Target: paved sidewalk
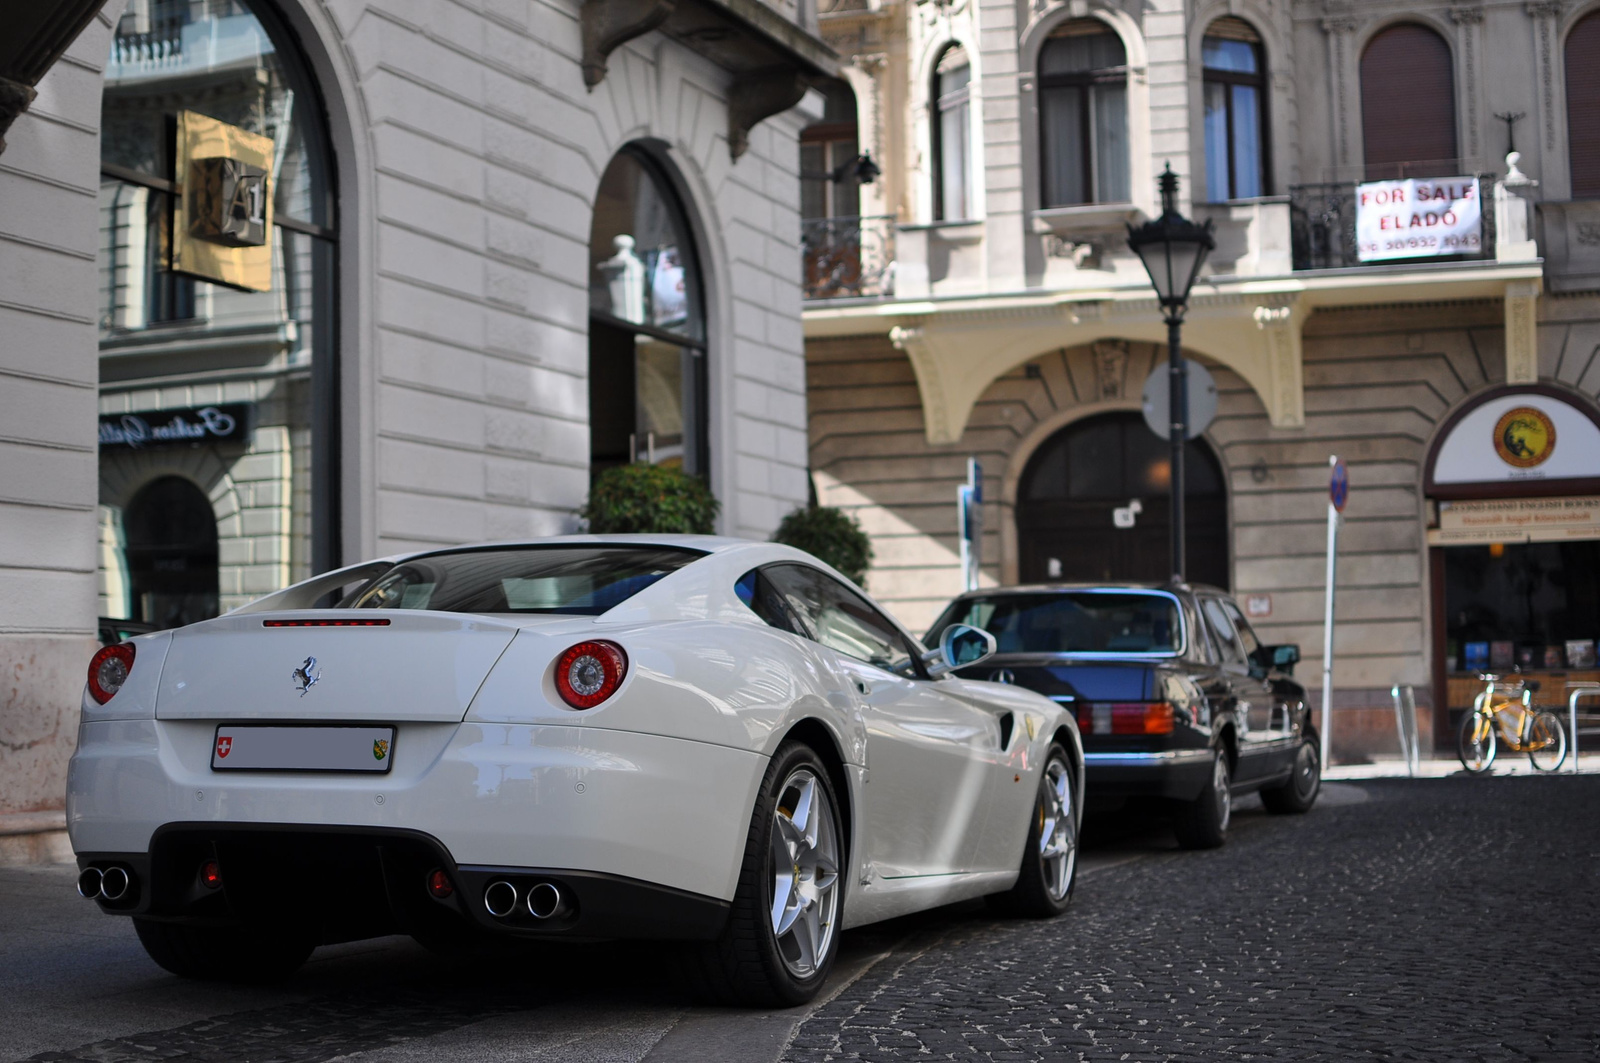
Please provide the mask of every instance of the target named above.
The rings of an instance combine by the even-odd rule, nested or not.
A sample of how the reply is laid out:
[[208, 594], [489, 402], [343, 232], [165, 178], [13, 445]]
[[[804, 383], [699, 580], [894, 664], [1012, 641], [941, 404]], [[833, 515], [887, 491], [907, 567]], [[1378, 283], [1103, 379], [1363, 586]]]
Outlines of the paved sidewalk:
[[[1404, 761], [1397, 758], [1376, 761], [1370, 764], [1334, 765], [1324, 771], [1323, 778], [1329, 781], [1349, 781], [1408, 777], [1408, 768]], [[1499, 776], [1538, 776], [1548, 774], [1535, 771], [1526, 754], [1509, 754], [1501, 750], [1488, 774]], [[1441, 778], [1467, 774], [1457, 758], [1430, 758], [1421, 761], [1416, 778]], [[1593, 753], [1584, 753], [1579, 757], [1577, 774], [1600, 774], [1600, 749]], [[1570, 757], [1555, 774], [1562, 776], [1574, 774], [1574, 759]]]

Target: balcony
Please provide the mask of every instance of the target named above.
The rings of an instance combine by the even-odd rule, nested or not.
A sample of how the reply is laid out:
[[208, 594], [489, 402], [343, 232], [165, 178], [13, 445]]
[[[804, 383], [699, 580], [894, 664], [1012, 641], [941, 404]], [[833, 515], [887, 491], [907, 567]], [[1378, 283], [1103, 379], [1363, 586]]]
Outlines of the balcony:
[[804, 276], [804, 299], [811, 300], [891, 297], [894, 293], [896, 242], [896, 218], [891, 215], [810, 219], [802, 222], [801, 241]]
[[1491, 173], [1478, 174], [1482, 212], [1481, 238], [1477, 248], [1461, 254], [1429, 256], [1425, 259], [1391, 259], [1378, 262], [1362, 261], [1359, 255], [1356, 234], [1357, 182], [1353, 181], [1292, 186], [1288, 191], [1293, 267], [1296, 271], [1334, 269], [1424, 261], [1429, 263], [1488, 260], [1496, 259], [1496, 216], [1494, 191], [1498, 177]]
[[1553, 292], [1600, 291], [1600, 200], [1546, 202], [1538, 205], [1540, 241], [1545, 261], [1545, 280], [1547, 288]]

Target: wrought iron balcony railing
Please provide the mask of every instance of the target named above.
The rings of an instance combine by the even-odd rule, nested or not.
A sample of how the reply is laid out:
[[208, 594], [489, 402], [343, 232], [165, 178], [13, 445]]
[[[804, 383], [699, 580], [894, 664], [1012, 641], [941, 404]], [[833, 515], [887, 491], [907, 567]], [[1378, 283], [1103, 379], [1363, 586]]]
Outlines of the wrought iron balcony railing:
[[896, 218], [891, 215], [811, 219], [802, 221], [801, 237], [805, 299], [823, 299], [862, 297], [887, 297], [893, 294]]
[[[1419, 261], [1415, 259], [1389, 259], [1366, 263], [1360, 260], [1356, 230], [1357, 181], [1291, 186], [1289, 190], [1293, 268], [1297, 270], [1331, 269]], [[1430, 257], [1428, 261], [1450, 261], [1491, 259], [1495, 258], [1495, 215], [1494, 204], [1495, 174], [1479, 173], [1478, 178], [1482, 222], [1480, 246], [1469, 253]]]

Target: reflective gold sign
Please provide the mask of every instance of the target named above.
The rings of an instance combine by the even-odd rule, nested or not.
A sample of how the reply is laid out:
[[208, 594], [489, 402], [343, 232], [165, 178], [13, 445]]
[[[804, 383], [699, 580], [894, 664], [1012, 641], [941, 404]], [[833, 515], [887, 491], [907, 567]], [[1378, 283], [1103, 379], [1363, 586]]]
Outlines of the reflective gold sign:
[[272, 287], [272, 140], [189, 110], [177, 115], [174, 180], [179, 190], [174, 202], [170, 268], [174, 271], [245, 290], [266, 291]]

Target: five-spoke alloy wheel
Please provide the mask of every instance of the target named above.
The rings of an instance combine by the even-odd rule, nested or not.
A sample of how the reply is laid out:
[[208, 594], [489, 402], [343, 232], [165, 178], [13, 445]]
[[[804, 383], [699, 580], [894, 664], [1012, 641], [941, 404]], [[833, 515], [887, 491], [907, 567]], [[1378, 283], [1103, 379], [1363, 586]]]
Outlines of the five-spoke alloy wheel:
[[1010, 891], [988, 897], [991, 907], [1008, 914], [1036, 917], [1051, 917], [1065, 910], [1071, 899], [1077, 868], [1079, 818], [1074, 777], [1065, 750], [1058, 744], [1050, 748], [1037, 796], [1017, 882]]
[[795, 769], [780, 787], [771, 830], [773, 883], [770, 922], [780, 955], [790, 973], [802, 979], [818, 971], [819, 959], [829, 955], [836, 929], [839, 898], [839, 848], [832, 805], [818, 775], [809, 767]]

